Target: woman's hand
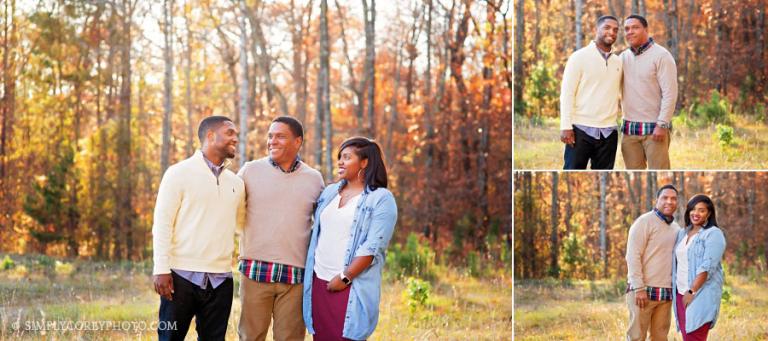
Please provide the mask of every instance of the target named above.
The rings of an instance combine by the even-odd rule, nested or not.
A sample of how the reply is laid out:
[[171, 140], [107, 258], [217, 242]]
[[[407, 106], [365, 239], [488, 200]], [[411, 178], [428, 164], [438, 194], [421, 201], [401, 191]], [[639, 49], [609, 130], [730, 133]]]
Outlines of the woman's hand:
[[339, 275], [335, 275], [328, 283], [327, 286], [327, 290], [331, 292], [336, 292], [344, 290], [347, 287], [341, 279]]
[[686, 292], [684, 296], [683, 297], [683, 302], [685, 306], [686, 307], [690, 304], [694, 297], [694, 295], [690, 293]]

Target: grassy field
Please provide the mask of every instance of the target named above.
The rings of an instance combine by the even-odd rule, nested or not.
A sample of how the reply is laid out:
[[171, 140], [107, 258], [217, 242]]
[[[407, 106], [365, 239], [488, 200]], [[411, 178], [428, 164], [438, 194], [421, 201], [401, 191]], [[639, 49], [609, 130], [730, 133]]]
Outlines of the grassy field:
[[[576, 281], [567, 284], [554, 281], [515, 281], [515, 340], [622, 340], [627, 327], [628, 314], [623, 295], [623, 283]], [[727, 282], [730, 287], [731, 296], [729, 301], [722, 304], [718, 322], [714, 329], [710, 330], [709, 340], [764, 340], [768, 339], [768, 295], [765, 290], [766, 280], [750, 281], [743, 277], [728, 276]], [[669, 340], [682, 340], [674, 325], [670, 329]]]
[[[733, 144], [722, 146], [716, 136], [716, 126], [712, 125], [697, 129], [690, 128], [684, 125], [674, 126], [670, 149], [671, 169], [768, 169], [768, 125], [756, 122], [753, 118], [734, 115], [731, 119], [733, 128]], [[516, 118], [514, 138], [514, 160], [516, 169], [536, 170], [541, 169], [563, 169], [563, 145], [559, 139], [559, 119], [546, 118], [540, 125], [533, 125]], [[619, 146], [616, 158], [615, 169], [625, 169]]]
[[[56, 261], [46, 257], [12, 255], [14, 266], [0, 267], [0, 339], [77, 339], [116, 340], [125, 339], [156, 340], [156, 332], [152, 327], [157, 318], [159, 298], [151, 289], [150, 263], [102, 263], [77, 261], [70, 263]], [[415, 340], [489, 340], [510, 339], [512, 332], [512, 281], [510, 272], [500, 272], [495, 276], [482, 279], [466, 276], [461, 270], [449, 269], [432, 282], [429, 297], [423, 305], [410, 306], [406, 283], [402, 280], [386, 279], [383, 285], [379, 325], [370, 340], [410, 339]], [[92, 324], [113, 321], [111, 329], [102, 323], [99, 331], [85, 330], [35, 330], [35, 326], [41, 326], [44, 321], [87, 321]], [[227, 334], [228, 341], [237, 339], [236, 326], [241, 307], [236, 284], [234, 301]], [[197, 336], [193, 324], [186, 339], [194, 340]], [[312, 340], [308, 334], [305, 340]]]

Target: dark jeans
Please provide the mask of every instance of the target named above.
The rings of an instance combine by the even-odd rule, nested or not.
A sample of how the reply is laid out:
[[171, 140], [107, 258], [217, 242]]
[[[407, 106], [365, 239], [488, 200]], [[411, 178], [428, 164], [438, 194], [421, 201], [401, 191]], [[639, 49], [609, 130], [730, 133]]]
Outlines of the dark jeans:
[[[233, 280], [229, 278], [215, 289], [209, 284], [207, 288], [203, 289], [178, 275], [172, 272], [174, 293], [172, 294], [173, 300], [169, 301], [161, 297], [159, 316], [158, 334], [159, 340], [184, 340], [193, 317], [196, 319], [196, 329], [199, 340], [224, 340], [226, 332], [233, 296]], [[160, 328], [167, 326], [171, 328]]]
[[587, 165], [591, 160], [591, 169], [595, 170], [600, 169], [613, 169], [618, 145], [618, 133], [616, 130], [607, 137], [600, 139], [596, 139], [588, 135], [583, 131], [573, 126], [575, 138], [575, 143], [573, 146], [569, 145], [565, 145], [564, 160], [564, 169], [568, 170], [577, 169], [586, 169]]

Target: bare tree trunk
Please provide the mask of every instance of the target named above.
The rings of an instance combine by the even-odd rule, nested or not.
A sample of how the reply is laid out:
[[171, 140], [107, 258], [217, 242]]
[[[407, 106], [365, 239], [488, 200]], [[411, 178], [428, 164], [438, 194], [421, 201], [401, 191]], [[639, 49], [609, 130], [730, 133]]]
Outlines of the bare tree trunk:
[[[406, 104], [411, 106], [414, 89], [414, 77], [415, 69], [414, 64], [415, 60], [418, 56], [418, 50], [416, 47], [422, 26], [420, 18], [421, 16], [421, 11], [419, 11], [419, 6], [417, 3], [412, 10], [412, 14], [413, 22], [410, 29], [410, 33], [406, 49], [408, 53], [408, 70], [406, 78]], [[425, 0], [426, 4], [422, 6], [431, 8], [431, 0]], [[431, 38], [427, 37], [428, 41]], [[424, 81], [430, 81], [429, 79]], [[431, 20], [431, 18], [427, 20]]]
[[600, 172], [600, 215], [599, 219], [600, 239], [600, 252], [601, 260], [603, 267], [603, 277], [606, 278], [608, 277], [608, 266], [606, 238], [606, 230], [607, 226], [606, 217], [606, 194], [607, 172]]
[[525, 39], [525, 27], [524, 6], [525, 0], [517, 0], [518, 4], [516, 12], [516, 39], [515, 44], [516, 48], [515, 57], [515, 86], [514, 90], [515, 98], [515, 109], [517, 114], [523, 115], [524, 113], [523, 103], [524, 81], [526, 77], [523, 62], [523, 58]]
[[161, 176], [169, 166], [172, 106], [173, 68], [173, 14], [174, 0], [164, 0], [164, 21], [163, 25], [164, 39], [164, 59], [165, 63], [164, 82], [164, 111], [162, 129], [161, 168]]
[[[267, 98], [270, 103], [276, 96], [282, 115], [290, 115], [288, 108], [287, 100], [273, 81], [271, 75], [271, 58], [267, 50], [267, 43], [261, 25], [261, 18], [255, 13], [256, 9], [250, 9], [247, 5], [243, 4], [242, 11], [250, 22], [253, 34], [252, 37], [253, 42], [252, 46], [254, 58], [257, 58], [256, 62], [259, 67], [262, 76], [267, 87]], [[261, 1], [258, 1], [256, 7], [258, 7]]]
[[[451, 75], [455, 82], [459, 94], [468, 94], [468, 89], [464, 81], [462, 69], [465, 58], [463, 46], [468, 33], [468, 27], [470, 16], [470, 4], [467, 2], [461, 19], [455, 33], [455, 39], [451, 44], [451, 59], [450, 61]], [[471, 168], [470, 155], [470, 140], [469, 131], [473, 130], [470, 123], [470, 105], [468, 96], [459, 96], [459, 105], [462, 119], [462, 123], [459, 128], [461, 151], [461, 156], [464, 173], [469, 173]]]
[[191, 156], [194, 152], [194, 145], [195, 147], [193, 128], [194, 123], [193, 118], [192, 93], [191, 87], [192, 49], [192, 31], [190, 27], [191, 23], [189, 19], [189, 6], [184, 6], [184, 16], [187, 36], [186, 41], [186, 47], [185, 56], [186, 54], [185, 77], [186, 93], [185, 93], [187, 117], [187, 142], [185, 147], [186, 157]]
[[[239, 130], [239, 164], [240, 168], [247, 161], [246, 156], [248, 128], [247, 122], [249, 110], [249, 74], [247, 58], [247, 21], [248, 15], [243, 15], [239, 22], [240, 34], [240, 68], [242, 76], [242, 81], [240, 85], [240, 93]], [[245, 0], [240, 0], [240, 10], [245, 14], [249, 12], [246, 7]]]
[[355, 75], [354, 65], [349, 53], [349, 49], [346, 36], [345, 23], [346, 19], [342, 8], [337, 0], [335, 0], [335, 4], [339, 13], [339, 25], [341, 36], [343, 50], [346, 60], [347, 69], [350, 77], [349, 86], [350, 90], [354, 93], [356, 102], [355, 105], [355, 114], [357, 121], [357, 128], [358, 134], [363, 134], [364, 127], [365, 97], [364, 89], [365, 85], [365, 77], [361, 80], [359, 85]]
[[368, 127], [367, 126], [368, 134], [371, 138], [376, 138], [375, 115], [375, 65], [375, 21], [376, 13], [375, 0], [371, 0], [370, 7], [367, 0], [362, 0], [364, 13], [366, 50], [365, 48], [365, 76], [366, 91]]
[[316, 137], [316, 161], [318, 166], [322, 166], [323, 162], [321, 140], [322, 136], [320, 133], [325, 127], [326, 153], [326, 157], [324, 171], [325, 178], [329, 180], [333, 178], [332, 167], [332, 124], [329, 93], [330, 51], [328, 25], [327, 0], [321, 0], [320, 31], [320, 60], [318, 80], [317, 113], [317, 121], [316, 126], [317, 130]]
[[554, 171], [552, 173], [552, 187], [551, 221], [550, 246], [550, 262], [549, 275], [555, 278], [559, 278], [560, 269], [559, 264], [559, 254], [558, 217], [559, 210], [558, 197], [558, 172]]
[[582, 24], [583, 0], [575, 0], [574, 4], [575, 6], [575, 51], [583, 47], [583, 35]]
[[[115, 216], [116, 220], [115, 229], [115, 258], [120, 259], [130, 259], [133, 248], [133, 207], [132, 203], [133, 189], [131, 134], [131, 46], [132, 40], [131, 33], [132, 9], [130, 0], [123, 0], [122, 7], [122, 32], [123, 40], [121, 44], [121, 78], [120, 101], [120, 112], [116, 137], [118, 170], [117, 177], [117, 189], [115, 193]], [[120, 245], [120, 241], [125, 241], [125, 245]]]
[[[290, 0], [291, 10], [291, 38], [293, 49], [293, 68], [292, 72], [294, 89], [296, 100], [296, 115], [300, 122], [305, 123], [307, 111], [306, 102], [308, 97], [306, 72], [307, 68], [307, 58], [305, 58], [305, 49], [304, 39], [308, 34], [308, 29], [311, 22], [312, 0], [308, 2], [306, 9], [302, 10], [298, 15], [294, 15], [295, 11], [295, 5], [294, 0]], [[304, 17], [307, 17], [307, 25], [304, 24]]]

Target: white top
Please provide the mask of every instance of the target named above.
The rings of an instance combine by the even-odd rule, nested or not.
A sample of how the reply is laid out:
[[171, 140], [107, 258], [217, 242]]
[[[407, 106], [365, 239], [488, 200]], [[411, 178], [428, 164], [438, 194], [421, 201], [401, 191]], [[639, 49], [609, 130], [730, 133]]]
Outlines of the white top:
[[329, 281], [344, 270], [344, 259], [346, 248], [351, 237], [351, 228], [353, 223], [355, 210], [361, 194], [359, 194], [349, 199], [343, 207], [339, 208], [341, 195], [336, 195], [332, 201], [325, 207], [320, 216], [320, 223], [321, 229], [318, 238], [318, 243], [315, 252], [315, 258], [314, 271], [319, 279]]
[[675, 256], [677, 259], [677, 267], [675, 277], [677, 285], [677, 290], [682, 296], [690, 289], [688, 281], [688, 261], [687, 252], [692, 242], [699, 233], [690, 238], [686, 235], [683, 241], [681, 241], [675, 249]]

